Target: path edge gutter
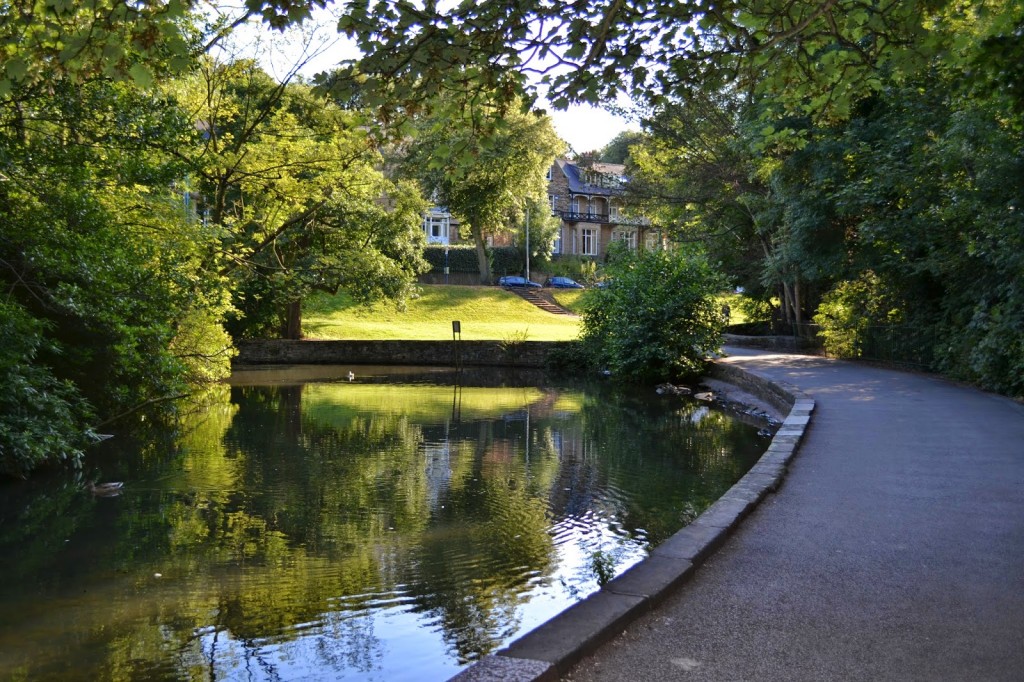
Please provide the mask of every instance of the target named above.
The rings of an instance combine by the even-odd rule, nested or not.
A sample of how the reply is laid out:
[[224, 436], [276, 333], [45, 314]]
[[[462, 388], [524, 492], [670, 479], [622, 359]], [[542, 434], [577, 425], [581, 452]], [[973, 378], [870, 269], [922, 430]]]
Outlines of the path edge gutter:
[[655, 548], [648, 557], [605, 585], [597, 592], [563, 611], [494, 654], [485, 657], [453, 677], [449, 682], [544, 682], [560, 679], [578, 662], [624, 630], [635, 619], [658, 605], [677, 588], [692, 578], [695, 571], [726, 539], [767, 494], [778, 489], [810, 424], [816, 401], [791, 384], [772, 380], [722, 360], [709, 362], [707, 375], [734, 385], [770, 403], [786, 417], [764, 454], [744, 476], [696, 519]]

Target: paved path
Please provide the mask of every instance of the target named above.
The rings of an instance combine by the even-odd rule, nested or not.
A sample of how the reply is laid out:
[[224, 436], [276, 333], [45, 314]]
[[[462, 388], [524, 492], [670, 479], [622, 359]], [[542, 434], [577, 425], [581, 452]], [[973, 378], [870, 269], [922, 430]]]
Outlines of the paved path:
[[769, 496], [681, 590], [575, 668], [566, 678], [574, 681], [753, 680], [1024, 680], [1024, 405], [934, 378], [811, 357], [730, 349], [731, 360], [754, 372], [796, 385], [818, 401], [812, 424], [779, 492]]

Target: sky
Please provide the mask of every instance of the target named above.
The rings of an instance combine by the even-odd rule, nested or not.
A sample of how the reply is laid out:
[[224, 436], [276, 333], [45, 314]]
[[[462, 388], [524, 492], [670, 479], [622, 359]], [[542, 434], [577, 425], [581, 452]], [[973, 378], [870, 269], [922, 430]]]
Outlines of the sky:
[[619, 133], [627, 129], [638, 130], [636, 124], [605, 110], [585, 105], [570, 106], [566, 111], [549, 110], [556, 131], [570, 146], [577, 153], [600, 149]]
[[[310, 78], [320, 72], [327, 71], [341, 60], [357, 57], [359, 53], [354, 46], [335, 32], [336, 20], [324, 9], [314, 15], [315, 21], [307, 23], [303, 30], [288, 30], [284, 34], [261, 27], [244, 27], [236, 33], [237, 50], [243, 54], [260, 54], [259, 60], [270, 75], [280, 79], [285, 77], [302, 54], [304, 44], [316, 46], [301, 73]], [[587, 105], [575, 105], [562, 112], [548, 107], [556, 132], [569, 144], [571, 151], [578, 153], [600, 149], [619, 133], [627, 129], [638, 130], [636, 124], [600, 108]]]

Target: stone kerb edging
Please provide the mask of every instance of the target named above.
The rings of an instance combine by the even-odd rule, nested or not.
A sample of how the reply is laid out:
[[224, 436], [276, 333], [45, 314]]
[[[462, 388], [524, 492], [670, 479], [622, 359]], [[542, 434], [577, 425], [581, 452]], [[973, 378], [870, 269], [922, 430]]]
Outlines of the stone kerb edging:
[[560, 679], [577, 662], [619, 633], [633, 620], [658, 604], [676, 588], [690, 578], [697, 567], [709, 556], [768, 493], [778, 488], [810, 423], [815, 401], [792, 385], [775, 382], [720, 361], [709, 364], [709, 375], [733, 384], [775, 406], [787, 416], [765, 453], [745, 475], [695, 520], [654, 549], [648, 557], [605, 585], [601, 590], [553, 617], [495, 654], [487, 656], [452, 678], [450, 682], [543, 682]]

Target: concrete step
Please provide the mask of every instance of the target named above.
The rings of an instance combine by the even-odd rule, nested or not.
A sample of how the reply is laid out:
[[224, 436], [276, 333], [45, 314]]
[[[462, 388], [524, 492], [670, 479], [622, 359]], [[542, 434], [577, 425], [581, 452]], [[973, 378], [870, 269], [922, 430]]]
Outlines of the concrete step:
[[536, 289], [516, 287], [504, 287], [509, 291], [513, 292], [528, 302], [543, 310], [552, 314], [574, 316], [576, 315], [568, 310], [560, 306], [551, 299], [549, 294]]

